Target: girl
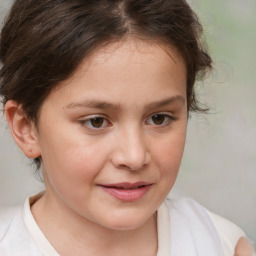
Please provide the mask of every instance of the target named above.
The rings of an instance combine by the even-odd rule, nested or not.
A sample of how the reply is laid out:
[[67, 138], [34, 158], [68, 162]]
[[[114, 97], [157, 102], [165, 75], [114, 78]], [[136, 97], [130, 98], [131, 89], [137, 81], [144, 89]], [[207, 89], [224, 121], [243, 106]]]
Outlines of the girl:
[[0, 225], [0, 255], [53, 255], [93, 255], [152, 256], [233, 255], [237, 241], [245, 234], [233, 224], [211, 213], [191, 199], [169, 200], [165, 199], [176, 179], [184, 147], [189, 111], [204, 111], [198, 104], [194, 90], [195, 79], [211, 68], [211, 59], [200, 43], [202, 29], [196, 16], [184, 0], [106, 0], [102, 1], [72, 0], [16, 0], [2, 30], [0, 52], [2, 64], [0, 89], [7, 119], [13, 138], [27, 157], [33, 159], [38, 169], [42, 168], [46, 189], [41, 193], [27, 199], [22, 210], [2, 213]]

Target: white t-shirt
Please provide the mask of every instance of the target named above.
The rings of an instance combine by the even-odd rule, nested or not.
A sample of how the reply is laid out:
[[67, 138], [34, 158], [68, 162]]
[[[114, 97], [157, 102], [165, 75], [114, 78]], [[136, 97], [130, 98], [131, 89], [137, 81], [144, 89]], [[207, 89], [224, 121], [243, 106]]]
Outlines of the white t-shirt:
[[[234, 224], [223, 218], [211, 213], [192, 199], [186, 198], [172, 200], [167, 198], [159, 208], [157, 212], [158, 244], [158, 252], [156, 256], [233, 256], [236, 243], [241, 236], [245, 236], [244, 232]], [[2, 210], [0, 213], [0, 256], [58, 256], [59, 255], [43, 234], [32, 215], [30, 207], [40, 196], [40, 194], [27, 199], [23, 208], [17, 208]]]

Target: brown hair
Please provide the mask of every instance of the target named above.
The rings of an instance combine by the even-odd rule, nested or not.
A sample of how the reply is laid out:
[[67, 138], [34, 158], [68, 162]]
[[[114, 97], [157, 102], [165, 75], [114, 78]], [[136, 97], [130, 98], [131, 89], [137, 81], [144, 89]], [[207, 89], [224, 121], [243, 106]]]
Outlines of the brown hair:
[[144, 37], [153, 40], [158, 40], [177, 49], [184, 59], [187, 70], [187, 92], [188, 110], [193, 111], [202, 111], [197, 101], [194, 89], [194, 84], [197, 77], [203, 78], [204, 72], [211, 68], [211, 59], [203, 47], [201, 41], [202, 27], [196, 15], [191, 9], [185, 0], [53, 0], [16, 0], [13, 5], [2, 29], [0, 45], [0, 59], [2, 66], [0, 73], [0, 94], [3, 98], [3, 104], [11, 99], [22, 105], [24, 111], [28, 117], [36, 123], [40, 107], [47, 96], [58, 83], [70, 77], [85, 57], [103, 44], [123, 39], [126, 35]]

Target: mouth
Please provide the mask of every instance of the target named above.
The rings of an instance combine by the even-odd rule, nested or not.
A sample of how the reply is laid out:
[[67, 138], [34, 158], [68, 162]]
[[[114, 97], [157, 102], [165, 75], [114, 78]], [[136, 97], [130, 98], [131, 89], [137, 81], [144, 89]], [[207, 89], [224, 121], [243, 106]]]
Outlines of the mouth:
[[152, 185], [151, 183], [143, 182], [130, 183], [128, 182], [122, 182], [124, 183], [110, 184], [104, 184], [100, 186], [108, 188], [125, 189], [123, 190], [127, 189], [131, 189], [130, 190], [142, 188], [146, 186], [148, 186]]
[[143, 182], [139, 182], [133, 183], [123, 182], [125, 183], [107, 184], [100, 185], [105, 192], [115, 198], [124, 202], [129, 202], [136, 201], [142, 198], [149, 190], [153, 184], [151, 183]]

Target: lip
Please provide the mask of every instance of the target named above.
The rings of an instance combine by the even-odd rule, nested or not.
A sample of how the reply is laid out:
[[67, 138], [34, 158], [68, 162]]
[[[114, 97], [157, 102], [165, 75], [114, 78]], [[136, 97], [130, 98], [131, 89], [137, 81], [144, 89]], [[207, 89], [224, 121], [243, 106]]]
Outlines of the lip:
[[140, 199], [148, 192], [152, 185], [152, 183], [142, 182], [131, 183], [127, 182], [122, 182], [124, 183], [106, 184], [99, 185], [104, 191], [115, 198], [120, 200], [124, 202], [131, 202], [136, 201]]

